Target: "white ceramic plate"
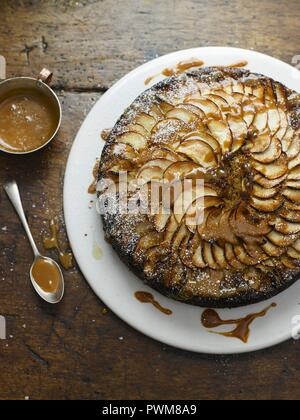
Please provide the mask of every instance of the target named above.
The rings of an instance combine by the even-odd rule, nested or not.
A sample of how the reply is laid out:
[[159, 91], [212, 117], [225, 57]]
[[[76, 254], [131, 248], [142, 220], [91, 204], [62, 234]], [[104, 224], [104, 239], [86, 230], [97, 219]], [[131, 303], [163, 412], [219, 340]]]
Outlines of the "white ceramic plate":
[[[88, 207], [92, 197], [86, 192], [91, 180], [91, 173], [96, 157], [99, 157], [104, 144], [100, 139], [100, 134], [103, 129], [113, 126], [126, 107], [145, 89], [145, 79], [180, 61], [196, 57], [202, 59], [206, 65], [224, 65], [243, 60], [249, 61], [248, 68], [252, 71], [265, 74], [300, 92], [299, 72], [292, 67], [278, 60], [256, 52], [233, 48], [209, 47], [176, 52], [156, 59], [139, 67], [124, 77], [102, 96], [88, 115], [77, 136], [70, 155], [65, 176], [64, 201], [65, 218], [70, 242], [76, 259], [85, 277], [94, 291], [104, 303], [122, 319], [140, 332], [169, 345], [196, 352], [223, 354], [249, 352], [272, 346], [290, 338], [293, 326], [292, 321], [295, 316], [300, 315], [300, 282], [270, 301], [242, 308], [218, 311], [223, 318], [240, 318], [250, 313], [260, 311], [272, 302], [277, 303], [277, 308], [271, 309], [266, 317], [258, 319], [253, 323], [248, 344], [244, 344], [238, 340], [212, 334], [201, 325], [200, 320], [203, 309], [170, 300], [146, 287], [141, 282], [120, 260], [109, 244], [105, 243], [100, 219], [95, 210]], [[166, 316], [149, 304], [142, 304], [134, 298], [134, 293], [139, 290], [151, 291], [162, 305], [173, 310], [173, 316]], [[93, 251], [96, 242], [103, 251], [103, 256], [100, 260], [95, 258]], [[152, 84], [162, 79], [157, 77]]]

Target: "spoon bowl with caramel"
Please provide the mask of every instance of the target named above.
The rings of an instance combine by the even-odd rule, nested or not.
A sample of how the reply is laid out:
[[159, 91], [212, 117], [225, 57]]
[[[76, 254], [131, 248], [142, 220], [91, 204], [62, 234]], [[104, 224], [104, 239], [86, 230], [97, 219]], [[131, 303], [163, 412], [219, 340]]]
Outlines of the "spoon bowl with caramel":
[[12, 154], [27, 154], [32, 153], [44, 147], [54, 138], [58, 131], [60, 126], [62, 113], [60, 104], [57, 96], [48, 85], [52, 75], [48, 70], [43, 70], [38, 79], [27, 77], [21, 77], [9, 79], [0, 82], [0, 151]]
[[31, 282], [35, 290], [42, 299], [51, 304], [59, 303], [62, 299], [64, 294], [64, 280], [62, 272], [58, 264], [53, 260], [40, 254], [34, 240], [27, 222], [23, 208], [18, 187], [16, 181], [12, 181], [5, 184], [4, 188], [22, 223], [33, 251], [35, 258], [30, 271], [30, 276]]

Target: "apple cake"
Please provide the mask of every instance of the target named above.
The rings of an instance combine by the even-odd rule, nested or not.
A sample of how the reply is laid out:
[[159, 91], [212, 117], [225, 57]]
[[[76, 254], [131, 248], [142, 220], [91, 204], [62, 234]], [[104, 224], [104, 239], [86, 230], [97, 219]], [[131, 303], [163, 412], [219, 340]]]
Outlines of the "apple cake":
[[[168, 78], [141, 94], [124, 113], [111, 131], [101, 158], [99, 173], [99, 198], [106, 237], [121, 258], [145, 283], [169, 297], [191, 304], [214, 307], [232, 307], [255, 303], [274, 296], [295, 282], [300, 271], [300, 95], [268, 77], [237, 68], [206, 67], [199, 70]], [[192, 198], [184, 207], [177, 205], [178, 194], [171, 194], [170, 211], [163, 211], [161, 202], [154, 212], [149, 202], [144, 211], [121, 211], [120, 201], [136, 199], [138, 189], [145, 187], [151, 205], [152, 185], [179, 184], [188, 180], [193, 191]], [[202, 213], [201, 223], [195, 223], [195, 214], [200, 206]], [[119, 174], [127, 173], [127, 180], [122, 182]], [[200, 190], [196, 186], [199, 180], [204, 184]], [[143, 206], [140, 198], [137, 205]], [[158, 196], [163, 200], [163, 193]]]

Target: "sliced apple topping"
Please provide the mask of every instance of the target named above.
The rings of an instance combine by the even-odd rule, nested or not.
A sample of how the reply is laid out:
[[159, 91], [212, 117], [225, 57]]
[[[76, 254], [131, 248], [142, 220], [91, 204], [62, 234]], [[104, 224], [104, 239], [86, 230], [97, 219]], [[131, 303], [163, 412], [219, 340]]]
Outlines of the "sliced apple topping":
[[195, 267], [199, 268], [203, 268], [207, 267], [207, 263], [205, 261], [203, 257], [203, 244], [201, 241], [193, 256], [192, 260]]
[[131, 131], [133, 132], [128, 132], [124, 133], [117, 137], [117, 141], [120, 143], [128, 144], [138, 151], [147, 147], [147, 139], [142, 135], [136, 132]]
[[290, 222], [279, 217], [275, 220], [274, 226], [276, 230], [276, 231], [286, 235], [292, 235], [300, 232], [300, 223], [296, 223]]
[[187, 103], [191, 104], [201, 109], [207, 118], [212, 118], [218, 115], [219, 115], [219, 109], [215, 102], [205, 98], [200, 98], [202, 99], [192, 99], [187, 101]]
[[266, 189], [271, 189], [277, 187], [278, 187], [286, 180], [287, 176], [287, 174], [285, 174], [281, 177], [277, 178], [273, 180], [271, 180], [261, 175], [255, 175], [254, 177], [254, 181], [258, 184]]
[[251, 138], [251, 142], [248, 147], [252, 153], [262, 153], [266, 151], [270, 146], [272, 139], [272, 138], [269, 131], [267, 130], [253, 138]]
[[216, 270], [220, 269], [220, 268], [214, 259], [212, 251], [212, 245], [209, 243], [205, 241], [203, 247], [203, 258], [209, 268]]
[[252, 157], [257, 161], [261, 163], [271, 163], [278, 159], [281, 156], [282, 150], [280, 141], [276, 138], [273, 138], [269, 146], [264, 152], [258, 153], [252, 153]]
[[281, 121], [278, 109], [276, 108], [270, 108], [268, 111], [268, 126], [272, 135], [275, 135], [278, 130], [280, 129], [280, 125]]
[[154, 117], [145, 113], [140, 113], [135, 119], [135, 123], [136, 123], [142, 126], [149, 132], [151, 132], [157, 121]]
[[219, 143], [224, 154], [230, 151], [231, 150], [232, 142], [233, 141], [231, 132], [229, 128], [228, 124], [223, 121], [219, 120], [210, 120], [207, 124], [210, 131], [212, 135], [216, 138]]
[[161, 168], [157, 166], [148, 166], [140, 171], [138, 175], [138, 179], [143, 181], [143, 183], [147, 183], [151, 181], [160, 180], [163, 178], [164, 170]]
[[245, 265], [238, 260], [234, 252], [234, 248], [232, 244], [228, 243], [226, 243], [225, 246], [225, 257], [229, 265], [235, 269], [239, 270], [243, 270], [245, 267]]
[[254, 197], [252, 197], [250, 203], [252, 207], [259, 211], [267, 213], [276, 211], [281, 206], [283, 202], [283, 197], [279, 196], [271, 198], [267, 199], [261, 199]]
[[144, 251], [149, 249], [155, 246], [157, 246], [162, 242], [163, 238], [163, 234], [159, 232], [150, 232], [141, 238], [138, 243], [136, 250], [136, 252]]
[[264, 250], [266, 254], [272, 257], [279, 257], [285, 253], [285, 249], [275, 244], [269, 240], [265, 239], [265, 243], [262, 246], [263, 252]]
[[296, 203], [300, 203], [300, 190], [295, 189], [288, 187], [287, 187], [283, 189], [282, 194], [283, 195], [291, 201]]
[[164, 175], [164, 179], [171, 183], [172, 182], [176, 180], [183, 179], [196, 170], [199, 169], [199, 165], [193, 162], [189, 161], [179, 161], [181, 162], [176, 162], [172, 164], [165, 170]]
[[225, 256], [225, 252], [223, 247], [221, 247], [215, 243], [212, 246], [212, 254], [213, 256], [215, 261], [220, 268], [224, 270], [225, 268], [225, 270], [229, 269], [229, 265], [228, 264]]
[[233, 137], [233, 142], [231, 150], [231, 152], [235, 152], [239, 150], [243, 145], [245, 141], [247, 135], [248, 129], [247, 131], [247, 126], [244, 120], [240, 117], [228, 116], [227, 121]]
[[288, 172], [287, 179], [292, 180], [300, 180], [300, 165], [299, 165], [295, 167]]
[[250, 266], [255, 265], [259, 262], [257, 260], [252, 258], [245, 250], [245, 248], [241, 245], [237, 245], [233, 247], [233, 250], [236, 257], [241, 263], [247, 266]]
[[294, 259], [286, 255], [286, 256], [281, 257], [281, 260], [280, 260], [286, 268], [293, 270], [294, 269], [299, 268], [299, 267], [298, 263], [297, 265]]
[[279, 189], [277, 188], [270, 188], [268, 189], [263, 187], [256, 183], [253, 186], [252, 192], [254, 196], [261, 199], [265, 199], [272, 198], [278, 193]]
[[273, 180], [281, 177], [287, 173], [288, 171], [288, 166], [286, 156], [282, 154], [278, 159], [273, 162], [269, 164], [263, 164], [254, 160], [253, 160], [252, 164], [254, 168], [255, 169], [261, 174], [265, 176], [267, 178], [271, 180]]
[[186, 109], [182, 108], [175, 107], [166, 114], [166, 118], [176, 118], [183, 121], [183, 122], [187, 124], [191, 124], [193, 122], [198, 118], [197, 114], [194, 113]]
[[230, 224], [229, 220], [233, 217], [235, 217], [235, 208], [234, 210], [228, 209], [230, 210], [224, 210], [220, 219], [219, 226], [219, 239], [225, 242], [228, 242], [232, 244], [237, 244], [238, 240]]
[[176, 150], [176, 151], [185, 155], [189, 157], [191, 160], [205, 168], [209, 168], [216, 167], [218, 163], [216, 156], [211, 146], [204, 142], [200, 140], [185, 140]]
[[183, 137], [183, 140], [199, 140], [203, 142], [208, 144], [213, 150], [215, 153], [217, 158], [221, 155], [222, 151], [219, 143], [214, 137], [207, 132], [203, 131], [195, 131], [188, 134]]
[[295, 235], [292, 235], [288, 236], [277, 231], [274, 230], [268, 234], [267, 237], [273, 244], [279, 247], [286, 247], [290, 245], [292, 245], [296, 238]]

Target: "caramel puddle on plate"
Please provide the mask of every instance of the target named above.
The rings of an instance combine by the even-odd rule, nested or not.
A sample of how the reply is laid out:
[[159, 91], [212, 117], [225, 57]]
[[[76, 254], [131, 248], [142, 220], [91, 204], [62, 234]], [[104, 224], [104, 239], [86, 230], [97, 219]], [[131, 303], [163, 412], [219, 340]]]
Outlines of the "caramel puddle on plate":
[[238, 61], [234, 63], [228, 65], [222, 66], [219, 67], [232, 68], [240, 68], [245, 67], [249, 64], [248, 61], [244, 60], [239, 60], [241, 61]]
[[203, 312], [201, 319], [202, 324], [204, 327], [209, 329], [216, 328], [223, 325], [236, 325], [236, 328], [234, 330], [227, 332], [220, 332], [210, 331], [210, 332], [227, 337], [236, 338], [242, 341], [242, 342], [247, 343], [249, 338], [250, 332], [250, 326], [256, 318], [264, 317], [271, 308], [275, 308], [277, 306], [274, 302], [265, 309], [260, 312], [247, 315], [243, 318], [234, 320], [222, 320], [216, 311], [211, 309], [208, 309]]
[[191, 58], [191, 59], [183, 61], [181, 61], [178, 63], [173, 67], [163, 69], [162, 72], [159, 73], [149, 77], [144, 81], [144, 84], [147, 85], [154, 79], [159, 76], [162, 75], [167, 77], [179, 75], [189, 69], [203, 66], [204, 64], [205, 63], [201, 60], [196, 58]]
[[89, 187], [88, 188], [88, 193], [93, 195], [94, 194], [97, 192], [98, 174], [99, 170], [100, 161], [101, 160], [97, 159], [92, 172], [93, 180]]
[[55, 293], [60, 285], [61, 276], [56, 265], [52, 262], [48, 260], [41, 257], [36, 260], [32, 268], [32, 276], [35, 281], [44, 292], [49, 293]]
[[103, 252], [101, 248], [98, 245], [96, 241], [94, 241], [93, 248], [93, 253], [92, 253], [94, 258], [97, 260], [101, 260], [103, 256]]
[[147, 292], [139, 291], [135, 293], [135, 298], [142, 303], [150, 303], [161, 312], [165, 314], [166, 315], [171, 315], [172, 313], [173, 312], [169, 309], [163, 307], [157, 302], [152, 294]]
[[55, 249], [57, 250], [60, 262], [64, 269], [68, 270], [74, 267], [73, 256], [71, 252], [67, 252], [63, 251], [58, 239], [59, 228], [58, 224], [56, 224], [54, 220], [50, 220], [50, 227], [51, 237], [47, 237], [43, 239], [43, 243], [46, 250], [50, 250]]

